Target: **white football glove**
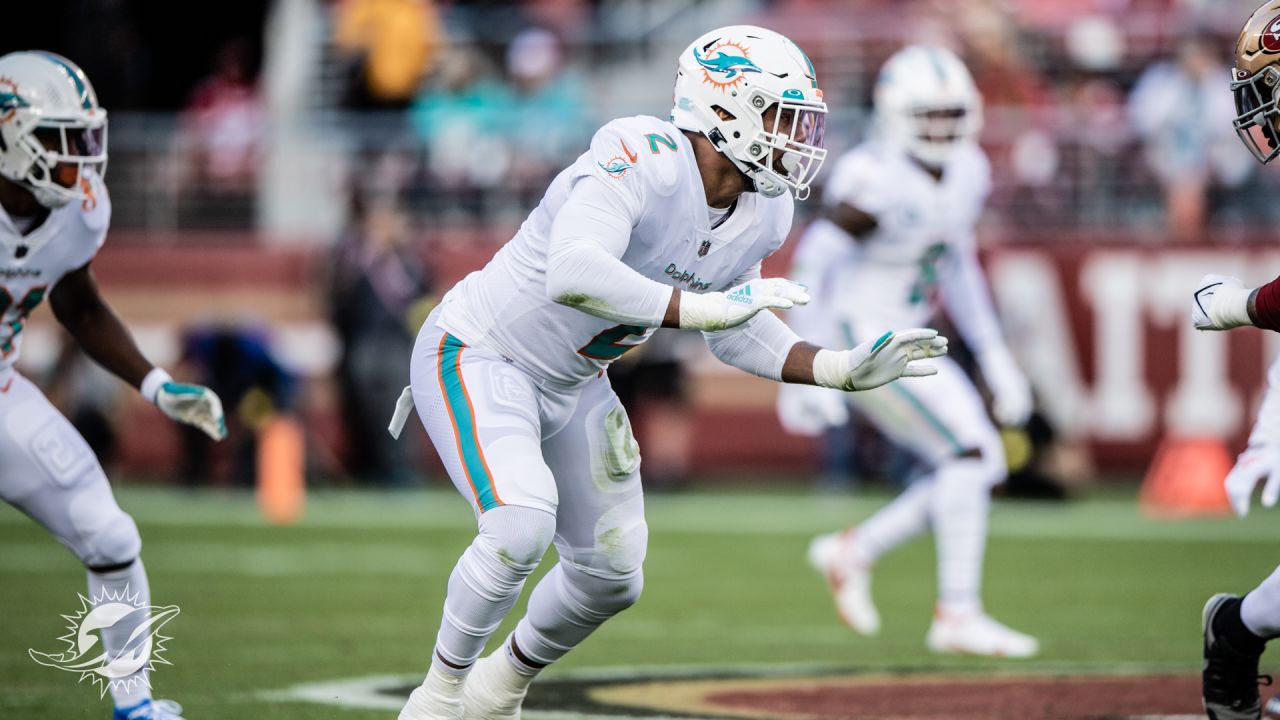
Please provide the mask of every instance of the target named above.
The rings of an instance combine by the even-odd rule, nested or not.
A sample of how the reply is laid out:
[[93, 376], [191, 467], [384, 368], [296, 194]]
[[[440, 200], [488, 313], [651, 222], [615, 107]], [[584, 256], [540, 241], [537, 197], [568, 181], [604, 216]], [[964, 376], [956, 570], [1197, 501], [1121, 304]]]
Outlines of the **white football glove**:
[[910, 329], [899, 333], [887, 332], [876, 340], [861, 344], [850, 350], [838, 352], [821, 349], [814, 358], [814, 377], [818, 385], [849, 391], [865, 390], [877, 387], [902, 377], [919, 377], [937, 374], [937, 367], [913, 362], [918, 360], [945, 355], [947, 351], [947, 339], [933, 329]]
[[1201, 279], [1194, 293], [1191, 314], [1192, 323], [1197, 330], [1224, 330], [1254, 324], [1248, 314], [1248, 299], [1253, 289], [1246, 289], [1238, 278], [1214, 274], [1208, 274]]
[[223, 440], [227, 433], [223, 408], [219, 397], [207, 387], [191, 384], [177, 383], [164, 371], [158, 368], [152, 370], [144, 380], [140, 388], [144, 397], [150, 400], [166, 415], [173, 420], [196, 427], [215, 440]]
[[1269, 508], [1275, 506], [1280, 496], [1280, 447], [1268, 445], [1250, 445], [1238, 458], [1235, 465], [1226, 477], [1224, 484], [1231, 506], [1239, 517], [1244, 517], [1248, 514], [1251, 498], [1255, 487], [1260, 480], [1266, 479], [1261, 495], [1261, 505]]
[[830, 427], [839, 427], [848, 422], [849, 414], [845, 396], [840, 391], [815, 385], [784, 383], [779, 389], [777, 404], [777, 413], [782, 426], [788, 433], [810, 437], [818, 436]]
[[985, 351], [978, 358], [978, 364], [992, 394], [992, 413], [997, 422], [1006, 427], [1019, 427], [1026, 424], [1034, 408], [1034, 402], [1030, 383], [1017, 365], [1012, 355], [1006, 347], [1000, 346]]
[[679, 328], [706, 331], [718, 331], [734, 327], [747, 321], [757, 313], [767, 308], [785, 309], [809, 303], [809, 296], [805, 285], [781, 278], [761, 278], [751, 280], [722, 292], [701, 293], [681, 292]]

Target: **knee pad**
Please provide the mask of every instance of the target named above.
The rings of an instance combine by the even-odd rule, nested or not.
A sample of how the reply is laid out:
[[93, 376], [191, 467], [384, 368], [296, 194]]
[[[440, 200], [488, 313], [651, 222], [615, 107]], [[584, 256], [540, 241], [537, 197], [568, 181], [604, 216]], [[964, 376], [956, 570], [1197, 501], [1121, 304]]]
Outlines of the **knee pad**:
[[553, 515], [543, 510], [509, 505], [504, 505], [489, 510], [482, 514], [479, 523], [479, 532], [473, 546], [482, 550], [486, 560], [496, 562], [500, 572], [518, 575], [523, 578], [532, 572], [548, 549], [554, 537], [556, 521]]
[[74, 548], [81, 561], [89, 568], [104, 568], [124, 566], [136, 559], [141, 551], [141, 539], [134, 520], [127, 514], [117, 509], [110, 517], [81, 535], [79, 546]]
[[638, 600], [643, 590], [643, 572], [639, 569], [627, 574], [602, 574], [561, 561], [566, 585], [577, 604], [596, 615], [606, 617], [614, 615], [628, 608]]

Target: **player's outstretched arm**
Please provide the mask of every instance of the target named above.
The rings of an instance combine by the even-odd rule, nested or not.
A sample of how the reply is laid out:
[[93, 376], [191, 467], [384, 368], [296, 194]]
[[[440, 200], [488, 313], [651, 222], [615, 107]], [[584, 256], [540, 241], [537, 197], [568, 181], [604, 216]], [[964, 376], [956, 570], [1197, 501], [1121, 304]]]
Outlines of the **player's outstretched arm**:
[[50, 296], [50, 304], [55, 316], [90, 357], [106, 369], [140, 390], [144, 397], [155, 404], [170, 418], [197, 427], [213, 438], [220, 440], [227, 434], [221, 401], [214, 392], [204, 386], [176, 383], [163, 369], [152, 366], [141, 353], [130, 333], [100, 294], [90, 266], [86, 265], [62, 277]]
[[1238, 278], [1215, 274], [1207, 274], [1201, 279], [1193, 295], [1191, 315], [1194, 328], [1201, 330], [1224, 330], [1249, 325], [1280, 332], [1280, 277], [1255, 289], [1246, 289]]
[[857, 391], [875, 388], [902, 377], [917, 377], [937, 374], [937, 368], [917, 361], [947, 354], [947, 339], [932, 329], [922, 328], [887, 333], [876, 339], [844, 351], [831, 351], [801, 341], [791, 348], [782, 372], [782, 381], [787, 382], [811, 384], [848, 391]]
[[786, 308], [809, 301], [804, 287], [783, 279], [748, 279], [724, 292], [686, 293], [644, 277], [620, 260], [628, 248], [638, 211], [628, 205], [626, 199], [594, 177], [580, 180], [556, 215], [550, 233], [545, 290], [550, 300], [614, 322], [663, 327], [716, 331], [738, 326], [765, 308]]

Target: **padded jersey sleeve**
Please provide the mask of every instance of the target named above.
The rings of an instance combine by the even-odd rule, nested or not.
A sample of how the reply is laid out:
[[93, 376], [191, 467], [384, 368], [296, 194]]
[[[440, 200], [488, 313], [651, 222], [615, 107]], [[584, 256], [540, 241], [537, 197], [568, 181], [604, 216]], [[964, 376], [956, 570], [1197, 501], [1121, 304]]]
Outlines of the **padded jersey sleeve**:
[[105, 242], [112, 213], [111, 201], [105, 184], [99, 176], [91, 171], [87, 171], [84, 179], [86, 184], [85, 196], [79, 203], [77, 214], [77, 222], [71, 224], [73, 237], [65, 239], [72, 243], [75, 248], [68, 264], [71, 269], [77, 269], [91, 262]]
[[842, 204], [848, 204], [878, 219], [892, 208], [894, 200], [892, 185], [885, 181], [886, 174], [877, 153], [870, 148], [862, 147], [848, 152], [837, 162], [824, 192], [824, 204], [832, 207]]
[[552, 224], [549, 241], [546, 290], [548, 299], [611, 321], [653, 327], [660, 327], [673, 291], [670, 287], [644, 277], [620, 261], [630, 243], [632, 233], [646, 213], [646, 199], [654, 192], [651, 179], [647, 182], [616, 120], [596, 133], [586, 158], [579, 163], [591, 163], [573, 182], [568, 198], [559, 209]]

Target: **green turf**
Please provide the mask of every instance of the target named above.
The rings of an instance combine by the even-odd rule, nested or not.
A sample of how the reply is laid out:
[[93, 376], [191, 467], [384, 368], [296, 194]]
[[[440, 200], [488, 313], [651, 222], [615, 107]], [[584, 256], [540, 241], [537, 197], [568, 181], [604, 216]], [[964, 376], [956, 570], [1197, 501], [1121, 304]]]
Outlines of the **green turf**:
[[[1077, 668], [1098, 671], [1148, 669], [1193, 672], [1198, 668], [1198, 616], [1203, 601], [1216, 590], [1247, 591], [1280, 562], [1274, 515], [1175, 523], [1144, 520], [1125, 496], [1056, 505], [997, 503], [987, 561], [986, 601], [994, 616], [1042, 638], [1042, 656], [1031, 663], [936, 658], [922, 649], [935, 591], [931, 542], [917, 541], [882, 560], [874, 579], [885, 628], [875, 639], [856, 638], [837, 623], [824, 584], [802, 561], [808, 537], [868, 515], [886, 498], [728, 491], [647, 498], [651, 531], [644, 598], [562, 661], [565, 669], [623, 666], [833, 665], [872, 668], [1004, 670]], [[158, 695], [179, 699], [191, 718], [390, 718], [395, 714], [263, 699], [263, 693], [299, 683], [377, 674], [416, 674], [425, 670], [448, 571], [471, 537], [471, 514], [453, 493], [324, 494], [311, 497], [305, 522], [287, 529], [264, 525], [247, 496], [123, 489], [117, 497], [139, 522], [155, 603], [180, 605], [181, 614], [168, 625], [170, 661], [154, 675]], [[70, 674], [34, 664], [26, 648], [58, 652], [64, 614], [78, 610], [77, 592], [84, 592], [84, 574], [64, 548], [20, 513], [0, 505], [0, 719], [107, 718], [107, 702]]]

